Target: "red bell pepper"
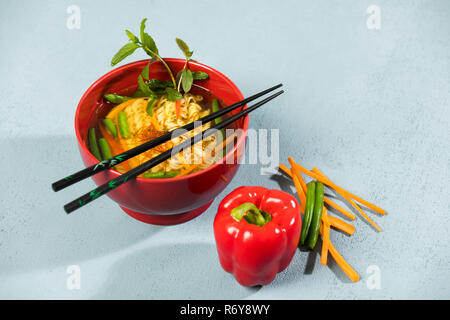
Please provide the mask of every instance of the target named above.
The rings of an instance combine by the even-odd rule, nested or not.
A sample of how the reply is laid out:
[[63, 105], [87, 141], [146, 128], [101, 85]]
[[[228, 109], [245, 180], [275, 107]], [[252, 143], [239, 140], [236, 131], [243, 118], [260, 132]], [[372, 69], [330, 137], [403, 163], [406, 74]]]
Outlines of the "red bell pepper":
[[282, 271], [288, 266], [294, 255], [299, 241], [301, 226], [300, 212], [298, 203], [292, 195], [279, 190], [270, 190], [263, 187], [249, 187], [245, 186], [236, 189], [223, 199], [219, 206], [214, 222], [214, 232], [220, 262], [225, 271], [233, 274], [238, 282], [244, 286], [267, 285], [274, 279], [277, 273]]

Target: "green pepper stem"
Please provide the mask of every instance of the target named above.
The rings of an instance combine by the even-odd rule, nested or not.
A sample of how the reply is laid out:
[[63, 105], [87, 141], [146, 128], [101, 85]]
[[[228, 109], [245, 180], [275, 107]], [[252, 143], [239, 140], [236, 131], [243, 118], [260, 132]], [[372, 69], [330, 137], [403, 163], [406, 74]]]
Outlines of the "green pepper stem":
[[263, 226], [271, 220], [271, 215], [268, 213], [261, 210], [252, 203], [246, 202], [232, 209], [231, 212], [232, 217], [239, 222], [243, 218], [249, 223], [259, 226]]

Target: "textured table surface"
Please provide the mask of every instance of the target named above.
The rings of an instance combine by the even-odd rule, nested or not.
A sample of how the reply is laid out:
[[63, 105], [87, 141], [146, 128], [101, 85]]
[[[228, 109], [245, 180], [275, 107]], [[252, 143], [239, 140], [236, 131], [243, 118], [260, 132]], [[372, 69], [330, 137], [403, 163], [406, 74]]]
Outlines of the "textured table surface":
[[[443, 1], [99, 1], [3, 1], [0, 13], [0, 89], [0, 165], [2, 177], [0, 181], [0, 298], [116, 298], [297, 299], [450, 298], [450, 195], [449, 125], [450, 77], [450, 2]], [[109, 70], [109, 59], [126, 40], [124, 29], [137, 30], [142, 17], [149, 17], [149, 25], [163, 56], [181, 57], [173, 38], [181, 37], [195, 50], [194, 58], [225, 73], [248, 95], [279, 82], [284, 82], [286, 94], [250, 117], [251, 128], [280, 129], [280, 160], [286, 163], [289, 155], [308, 167], [317, 166], [339, 183], [389, 211], [384, 217], [369, 213], [384, 231], [378, 234], [361, 219], [355, 221], [356, 231], [352, 238], [332, 231], [332, 242], [361, 276], [359, 283], [351, 283], [332, 260], [327, 267], [319, 264], [320, 255], [297, 251], [291, 265], [269, 285], [261, 288], [243, 288], [219, 266], [211, 225], [217, 206], [226, 193], [241, 185], [262, 185], [291, 191], [291, 183], [280, 176], [260, 175], [260, 165], [242, 165], [234, 180], [203, 215], [185, 224], [169, 227], [145, 225], [127, 216], [106, 196], [68, 217], [61, 208], [64, 203], [95, 185], [89, 180], [57, 194], [51, 192], [50, 183], [82, 166], [73, 131], [73, 119], [77, 102], [90, 84]], [[366, 8], [375, 3], [381, 10], [381, 29], [368, 29]], [[78, 265], [81, 272], [81, 289], [70, 290], [66, 285], [69, 265]], [[68, 8], [72, 3], [81, 9], [81, 29], [67, 29]], [[374, 269], [379, 271], [380, 287], [374, 289], [369, 284]], [[140, 53], [125, 62], [144, 58]]]

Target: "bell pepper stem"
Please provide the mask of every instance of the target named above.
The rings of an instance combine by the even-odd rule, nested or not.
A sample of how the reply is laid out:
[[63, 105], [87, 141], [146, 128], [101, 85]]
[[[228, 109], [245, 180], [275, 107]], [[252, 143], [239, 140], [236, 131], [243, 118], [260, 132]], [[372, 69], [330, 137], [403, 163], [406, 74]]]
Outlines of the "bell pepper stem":
[[271, 215], [268, 213], [261, 210], [252, 203], [246, 202], [232, 209], [231, 212], [232, 217], [239, 222], [243, 218], [249, 223], [259, 226], [263, 226], [271, 220]]

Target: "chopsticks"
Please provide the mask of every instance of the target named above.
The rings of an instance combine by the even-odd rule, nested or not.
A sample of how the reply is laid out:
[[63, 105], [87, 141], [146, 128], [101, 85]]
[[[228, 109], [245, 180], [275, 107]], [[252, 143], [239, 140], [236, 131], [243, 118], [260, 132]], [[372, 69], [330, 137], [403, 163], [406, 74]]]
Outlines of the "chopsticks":
[[68, 203], [63, 207], [67, 214], [68, 214], [80, 208], [90, 202], [105, 194], [119, 186], [134, 178], [171, 157], [205, 138], [215, 134], [216, 131], [211, 129], [219, 130], [224, 128], [235, 121], [241, 118], [280, 95], [285, 91], [281, 90], [240, 112], [226, 119], [206, 130], [198, 134], [153, 158], [134, 168], [85, 194], [78, 198]]
[[[111, 158], [101, 161], [98, 163], [70, 175], [52, 184], [52, 188], [55, 192], [63, 189], [75, 183], [112, 167], [137, 155], [153, 148], [160, 144], [170, 140], [183, 134], [183, 130], [179, 130], [178, 129], [183, 129], [188, 131], [193, 130], [196, 122], [191, 122], [177, 129], [177, 132], [171, 131], [163, 135], [124, 152]], [[196, 121], [198, 122], [207, 123], [215, 119], [264, 95], [282, 86], [282, 84], [277, 85], [253, 95], [218, 111], [201, 118]]]

